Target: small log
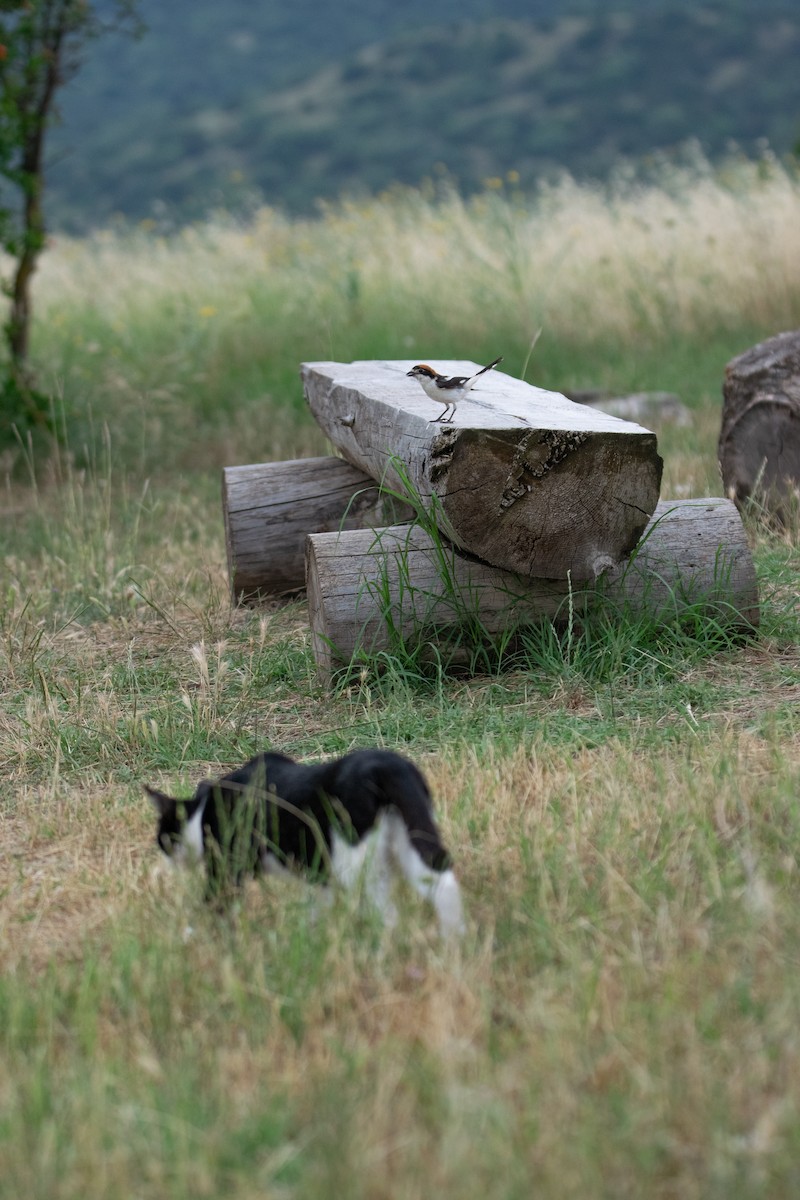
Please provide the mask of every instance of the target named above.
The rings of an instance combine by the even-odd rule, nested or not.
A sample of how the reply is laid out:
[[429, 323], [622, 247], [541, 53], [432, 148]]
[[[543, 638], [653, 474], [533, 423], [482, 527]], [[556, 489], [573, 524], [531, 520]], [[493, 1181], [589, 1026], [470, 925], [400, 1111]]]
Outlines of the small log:
[[639, 546], [629, 561], [614, 568], [598, 582], [571, 591], [566, 581], [533, 580], [472, 560], [445, 544], [436, 545], [419, 525], [347, 533], [312, 535], [307, 540], [307, 589], [313, 646], [320, 681], [328, 685], [336, 668], [420, 636], [446, 644], [476, 617], [487, 634], [509, 633], [522, 626], [587, 612], [594, 605], [607, 602], [623, 615], [642, 616], [662, 625], [685, 618], [690, 608], [700, 605], [704, 616], [731, 631], [752, 631], [759, 623], [759, 609], [755, 571], [740, 517], [730, 500], [720, 499], [661, 501]]
[[305, 538], [309, 533], [366, 528], [409, 519], [412, 511], [382, 495], [374, 480], [348, 463], [332, 456], [224, 468], [222, 492], [230, 586], [234, 602], [253, 602], [268, 594], [287, 594], [305, 588]]
[[721, 429], [718, 451], [724, 488], [741, 510], [752, 496], [765, 505], [767, 512], [784, 521], [787, 515], [787, 503], [796, 510], [800, 478], [800, 334], [800, 330], [782, 333], [758, 344], [729, 362], [725, 372]]
[[[496, 566], [534, 577], [591, 580], [625, 558], [639, 541], [658, 499], [662, 466], [654, 433], [495, 371], [486, 374], [460, 405], [452, 423], [435, 423], [443, 409], [427, 397], [415, 379], [405, 376], [413, 363], [408, 361], [302, 364], [302, 373], [307, 400], [318, 423], [344, 457], [377, 480], [386, 477], [394, 489], [403, 487], [392, 461], [402, 462], [410, 483], [426, 504], [435, 492], [442, 530], [457, 546]], [[436, 368], [444, 374], [471, 375], [479, 368], [473, 362], [436, 360]]]

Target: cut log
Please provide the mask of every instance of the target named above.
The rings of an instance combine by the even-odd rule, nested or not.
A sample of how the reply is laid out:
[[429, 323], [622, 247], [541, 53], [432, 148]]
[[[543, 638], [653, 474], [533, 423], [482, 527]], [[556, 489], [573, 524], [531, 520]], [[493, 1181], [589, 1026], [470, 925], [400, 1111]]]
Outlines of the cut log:
[[665, 624], [686, 618], [690, 611], [731, 631], [752, 631], [759, 623], [757, 582], [741, 519], [732, 503], [725, 498], [660, 502], [641, 543], [629, 561], [614, 568], [602, 580], [572, 592], [564, 581], [537, 580], [506, 572], [468, 558], [446, 544], [435, 542], [418, 524], [368, 531], [310, 536], [307, 541], [307, 589], [312, 640], [320, 681], [328, 685], [336, 668], [417, 639], [440, 643], [444, 651], [478, 620], [487, 634], [508, 634], [526, 625], [580, 614], [601, 603], [613, 605], [613, 612]]
[[[402, 463], [412, 487], [427, 504], [435, 493], [440, 530], [459, 547], [493, 565], [530, 576], [578, 581], [594, 579], [609, 567], [623, 560], [639, 541], [658, 499], [662, 466], [653, 432], [494, 371], [481, 378], [467, 399], [460, 403], [452, 424], [434, 422], [443, 409], [427, 397], [415, 379], [406, 377], [412, 361], [302, 364], [302, 374], [308, 403], [318, 423], [344, 457], [377, 480], [385, 477], [394, 489], [403, 486], [393, 463]], [[473, 362], [438, 360], [435, 367], [444, 374], [471, 375], [478, 369]]]
[[788, 508], [797, 509], [797, 498], [800, 487], [800, 334], [799, 330], [782, 333], [753, 347], [727, 364], [723, 388], [723, 407], [719, 451], [720, 466], [724, 487], [741, 510], [753, 496], [772, 515], [785, 520]]
[[230, 585], [234, 602], [255, 602], [264, 595], [292, 593], [305, 587], [305, 538], [309, 533], [374, 527], [411, 518], [411, 511], [389, 497], [382, 497], [374, 480], [342, 459], [331, 456], [224, 468], [222, 491]]

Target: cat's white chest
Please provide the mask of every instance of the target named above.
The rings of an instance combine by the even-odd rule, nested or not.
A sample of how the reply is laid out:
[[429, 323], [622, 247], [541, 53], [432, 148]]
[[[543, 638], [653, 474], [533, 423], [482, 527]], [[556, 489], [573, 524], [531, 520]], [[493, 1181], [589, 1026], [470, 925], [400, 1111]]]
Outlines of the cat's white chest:
[[181, 838], [173, 853], [173, 860], [176, 865], [192, 865], [201, 862], [204, 856], [203, 819], [207, 799], [204, 799], [184, 826]]

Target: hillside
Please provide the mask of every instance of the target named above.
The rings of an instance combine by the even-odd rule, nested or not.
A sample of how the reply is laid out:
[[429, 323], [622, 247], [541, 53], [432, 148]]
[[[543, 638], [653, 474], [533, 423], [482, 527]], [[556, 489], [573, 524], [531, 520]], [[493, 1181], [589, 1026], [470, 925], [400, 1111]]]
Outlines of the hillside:
[[216, 6], [142, 5], [149, 32], [137, 43], [108, 40], [95, 46], [84, 70], [63, 94], [63, 124], [53, 132], [49, 176], [50, 221], [79, 229], [121, 213], [134, 219], [166, 212], [191, 219], [218, 205], [236, 209], [260, 200], [296, 211], [311, 211], [317, 198], [381, 189], [395, 182], [414, 184], [444, 168], [468, 191], [511, 172], [525, 186], [562, 167], [580, 176], [605, 175], [623, 155], [635, 159], [697, 139], [708, 154], [719, 155], [734, 141], [750, 152], [760, 138], [784, 154], [800, 140], [800, 13], [785, 0], [704, 4], [617, 4], [614, 11], [593, 11], [589, 4], [526, 6], [515, 0], [489, 7], [481, 0], [408, 4], [403, 11], [351, 2], [336, 19], [307, 0], [286, 11], [281, 4]]

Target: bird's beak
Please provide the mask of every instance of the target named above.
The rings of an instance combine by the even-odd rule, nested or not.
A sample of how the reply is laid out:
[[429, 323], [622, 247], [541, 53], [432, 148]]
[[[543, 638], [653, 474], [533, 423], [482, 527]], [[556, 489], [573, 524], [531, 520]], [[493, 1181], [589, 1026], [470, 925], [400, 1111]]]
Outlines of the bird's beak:
[[407, 372], [407, 376], [414, 376], [415, 374], [415, 369], [413, 368]]

